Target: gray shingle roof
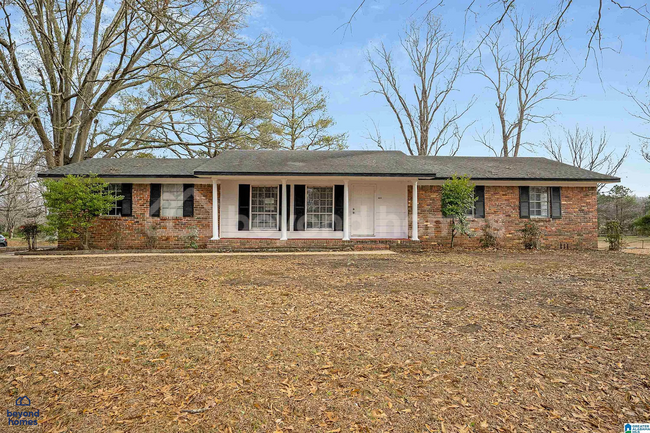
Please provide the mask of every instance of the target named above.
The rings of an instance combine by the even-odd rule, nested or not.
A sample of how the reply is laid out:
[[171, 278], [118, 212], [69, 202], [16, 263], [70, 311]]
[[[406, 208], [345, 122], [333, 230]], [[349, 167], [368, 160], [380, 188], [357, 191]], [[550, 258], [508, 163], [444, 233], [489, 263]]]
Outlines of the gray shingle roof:
[[55, 168], [39, 174], [40, 177], [61, 177], [69, 174], [78, 175], [96, 174], [102, 177], [188, 177], [204, 175], [236, 175], [373, 176], [448, 178], [455, 174], [467, 175], [476, 180], [537, 180], [618, 182], [619, 178], [581, 169], [541, 157], [519, 157], [515, 158], [438, 156], [416, 157], [397, 151], [384, 152], [380, 151], [227, 151], [212, 159], [91, 159], [75, 164]]
[[110, 158], [93, 158], [81, 162], [54, 168], [39, 174], [39, 177], [62, 177], [68, 175], [84, 175], [95, 174], [104, 178], [117, 177], [193, 177], [195, 169], [206, 162], [208, 158], [194, 159], [159, 159], [137, 158], [122, 158], [118, 159]]
[[448, 178], [455, 174], [462, 175], [469, 175], [472, 179], [481, 180], [531, 180], [536, 179], [545, 180], [588, 181], [620, 182], [620, 178], [582, 169], [542, 157], [512, 157], [508, 158], [488, 157], [430, 156], [428, 157], [415, 157], [422, 161], [424, 165], [432, 167], [436, 172], [436, 178]]
[[225, 151], [217, 157], [210, 160], [196, 170], [196, 174], [209, 174], [288, 175], [350, 175], [373, 176], [411, 176], [415, 175], [430, 176], [434, 175], [430, 168], [419, 164], [413, 159], [398, 151], [390, 151], [386, 152], [378, 151]]

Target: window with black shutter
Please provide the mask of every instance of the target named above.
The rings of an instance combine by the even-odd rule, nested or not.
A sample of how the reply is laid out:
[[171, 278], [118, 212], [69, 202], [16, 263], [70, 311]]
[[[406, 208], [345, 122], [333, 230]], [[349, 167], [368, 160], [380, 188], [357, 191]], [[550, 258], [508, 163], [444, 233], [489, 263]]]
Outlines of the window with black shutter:
[[551, 187], [551, 216], [553, 219], [557, 219], [561, 218], [562, 213], [561, 206], [561, 187]]
[[121, 216], [132, 216], [132, 184], [128, 183], [122, 185], [121, 190], [121, 194], [123, 197], [121, 205]]
[[161, 184], [150, 184], [150, 211], [149, 213], [151, 217], [160, 217], [161, 203]]
[[294, 231], [305, 231], [305, 207], [306, 185], [294, 185]]
[[521, 186], [519, 188], [519, 192], [520, 200], [519, 198], [520, 210], [520, 218], [530, 218], [530, 214], [529, 191], [529, 187], [525, 186]]
[[239, 184], [238, 201], [238, 231], [249, 231], [250, 209], [250, 184]]
[[194, 217], [194, 184], [183, 184], [183, 217]]
[[343, 231], [344, 219], [344, 185], [334, 185], [334, 231]]
[[561, 218], [561, 191], [560, 187], [532, 186], [528, 187], [520, 187], [520, 218], [551, 218], [556, 219]]

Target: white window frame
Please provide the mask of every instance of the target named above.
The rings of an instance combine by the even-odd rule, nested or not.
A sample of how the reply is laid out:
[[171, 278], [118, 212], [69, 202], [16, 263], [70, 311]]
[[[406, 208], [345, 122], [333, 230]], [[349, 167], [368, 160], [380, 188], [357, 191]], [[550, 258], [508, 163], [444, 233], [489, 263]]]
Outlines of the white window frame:
[[[335, 205], [335, 189], [334, 185], [305, 185], [305, 231], [334, 231]], [[331, 228], [326, 228], [316, 227], [308, 228], [309, 219], [309, 215], [328, 215], [325, 213], [317, 212], [319, 213], [309, 212], [308, 207], [309, 188], [313, 189], [318, 188], [327, 188], [331, 189], [332, 195], [331, 207], [332, 209], [330, 214], [331, 218]]]
[[[467, 217], [471, 219], [481, 219], [484, 217], [477, 218], [475, 214], [476, 210], [476, 201], [477, 197], [475, 193], [476, 189], [477, 186], [481, 186], [482, 185], [475, 185], [473, 196], [474, 200], [470, 210], [472, 210], [465, 213], [466, 217]], [[485, 192], [484, 194], [484, 206], [485, 208]], [[485, 209], [484, 208], [484, 213], [485, 213]]]
[[469, 219], [473, 219], [477, 218], [475, 216], [476, 205], [475, 207], [476, 200], [476, 196], [474, 192], [473, 195], [474, 201], [469, 211], [468, 211], [465, 212], [466, 217], [471, 218]]
[[[250, 208], [249, 213], [250, 214], [249, 221], [249, 231], [276, 231], [279, 229], [278, 224], [280, 224], [280, 194], [278, 185], [251, 185], [249, 195], [249, 204]], [[253, 228], [253, 214], [254, 216], [253, 207], [253, 188], [276, 188], [276, 227], [274, 228], [266, 227], [268, 228]], [[254, 214], [263, 215], [271, 215], [271, 213], [265, 213], [267, 212], [260, 213], [258, 212]]]
[[[550, 218], [551, 207], [550, 204], [550, 199], [551, 191], [549, 187], [531, 186], [529, 188], [529, 214], [530, 218]], [[533, 203], [540, 203], [540, 211], [543, 214], [537, 215], [533, 215]], [[544, 190], [538, 193], [541, 194], [540, 200], [532, 201], [534, 190]], [[546, 213], [543, 215], [544, 207], [544, 203], [546, 203]], [[544, 194], [547, 200], [543, 200], [543, 196]]]
[[[161, 187], [160, 213], [160, 217], [173, 218], [179, 218], [183, 217], [184, 188], [183, 184], [162, 184]], [[174, 187], [180, 187], [180, 206], [173, 207], [177, 214], [180, 208], [180, 215], [166, 215], [165, 213], [171, 209], [170, 202], [171, 204], [172, 200], [166, 200], [165, 197], [165, 189], [168, 189], [173, 186]], [[173, 200], [174, 202], [178, 200]]]
[[[118, 206], [122, 200], [117, 200], [115, 197], [123, 195], [122, 192], [122, 183], [109, 183], [108, 186], [109, 192], [113, 195], [114, 199], [113, 207], [108, 211], [107, 216], [122, 216], [122, 206]], [[119, 186], [119, 192], [116, 190]]]

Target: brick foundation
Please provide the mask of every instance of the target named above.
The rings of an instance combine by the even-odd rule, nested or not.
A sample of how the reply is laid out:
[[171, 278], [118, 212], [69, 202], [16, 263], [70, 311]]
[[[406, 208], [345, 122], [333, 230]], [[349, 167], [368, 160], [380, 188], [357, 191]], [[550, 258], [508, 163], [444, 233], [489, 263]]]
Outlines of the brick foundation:
[[254, 251], [258, 250], [271, 251], [321, 251], [325, 250], [340, 251], [364, 251], [398, 249], [420, 249], [421, 243], [403, 239], [364, 239], [345, 241], [338, 239], [290, 239], [285, 241], [281, 241], [276, 239], [252, 239], [224, 239], [213, 241], [209, 241], [208, 248], [217, 251]]
[[[287, 250], [299, 251], [314, 250], [424, 249], [446, 247], [450, 240], [450, 220], [442, 217], [440, 196], [441, 186], [418, 186], [418, 221], [420, 242], [398, 239], [369, 239], [346, 241], [335, 239], [294, 239], [283, 241], [272, 239], [223, 239], [212, 242], [212, 184], [195, 184], [194, 218], [149, 217], [149, 194], [150, 188], [148, 184], [133, 184], [133, 217], [100, 217], [91, 234], [91, 249], [175, 249], [188, 248], [191, 242], [190, 235], [197, 234], [195, 241], [199, 248], [207, 248], [218, 251]], [[562, 187], [562, 219], [532, 219], [542, 230], [541, 244], [543, 248], [597, 249], [597, 195], [595, 187]], [[498, 234], [498, 246], [508, 248], [523, 248], [520, 231], [527, 219], [519, 219], [519, 191], [517, 186], [485, 186], [485, 218], [471, 220], [472, 237], [459, 236], [455, 244], [466, 249], [479, 247], [483, 227], [488, 222]], [[59, 240], [59, 247], [65, 249], [80, 249], [82, 244], [79, 239]], [[409, 233], [411, 230], [411, 210], [412, 188], [408, 187]]]
[[[537, 223], [541, 230], [541, 247], [552, 249], [597, 249], [597, 187], [561, 187], [562, 215], [560, 219], [541, 218], [523, 219], [519, 217], [519, 190], [517, 186], [485, 186], [485, 218], [470, 219], [470, 227], [473, 237], [459, 236], [455, 239], [455, 244], [461, 247], [474, 248], [479, 247], [483, 228], [488, 222], [498, 235], [498, 245], [507, 248], [523, 248], [520, 230], [528, 220]], [[442, 217], [441, 206], [441, 186], [428, 186], [418, 186], [418, 231], [419, 239], [427, 244], [448, 246], [451, 241], [450, 219]], [[409, 234], [411, 231], [411, 215], [412, 186], [408, 190], [409, 212]]]

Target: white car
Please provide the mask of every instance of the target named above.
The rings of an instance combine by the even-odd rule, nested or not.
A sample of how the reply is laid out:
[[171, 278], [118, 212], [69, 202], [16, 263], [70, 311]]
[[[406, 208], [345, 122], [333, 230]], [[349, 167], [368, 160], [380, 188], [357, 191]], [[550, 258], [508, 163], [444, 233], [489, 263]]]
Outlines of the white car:
[[0, 247], [7, 247], [7, 239], [2, 235], [0, 235]]

